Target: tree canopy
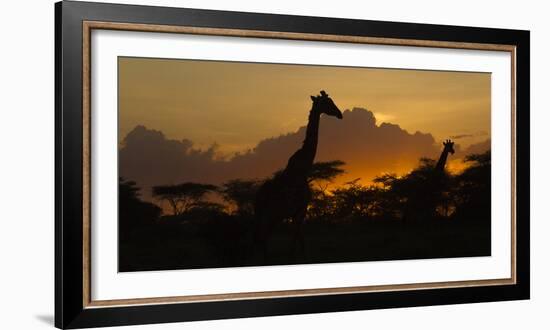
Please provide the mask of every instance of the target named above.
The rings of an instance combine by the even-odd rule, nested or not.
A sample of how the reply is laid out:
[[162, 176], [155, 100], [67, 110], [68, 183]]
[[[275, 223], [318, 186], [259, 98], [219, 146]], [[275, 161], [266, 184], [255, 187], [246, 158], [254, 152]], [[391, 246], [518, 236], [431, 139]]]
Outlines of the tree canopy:
[[236, 180], [231, 180], [223, 184], [220, 191], [224, 200], [234, 205], [233, 212], [240, 214], [245, 214], [252, 215], [254, 211], [254, 202], [257, 191], [261, 185], [261, 181], [256, 180], [252, 180], [234, 179]]
[[340, 160], [331, 160], [333, 161], [322, 162], [318, 162], [314, 163], [309, 174], [308, 179], [310, 183], [314, 181], [325, 181], [332, 182], [334, 178], [346, 172], [342, 168], [346, 163]]
[[152, 193], [153, 197], [158, 199], [167, 201], [171, 207], [174, 215], [179, 215], [187, 211], [202, 200], [207, 193], [217, 191], [218, 187], [214, 185], [189, 182], [173, 185], [169, 185], [153, 186]]

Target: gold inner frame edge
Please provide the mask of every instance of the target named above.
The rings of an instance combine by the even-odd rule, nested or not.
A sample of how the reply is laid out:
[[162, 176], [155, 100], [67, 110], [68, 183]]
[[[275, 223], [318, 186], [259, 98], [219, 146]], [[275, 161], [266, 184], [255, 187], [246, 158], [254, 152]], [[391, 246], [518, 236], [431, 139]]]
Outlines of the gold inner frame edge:
[[[83, 60], [82, 64], [83, 94], [82, 100], [83, 148], [83, 202], [83, 308], [96, 308], [135, 305], [165, 304], [240, 300], [344, 294], [376, 292], [422, 290], [467, 287], [507, 285], [517, 284], [516, 263], [516, 120], [516, 46], [512, 45], [441, 41], [371, 37], [268, 31], [197, 27], [94, 21], [83, 21], [82, 27], [83, 35], [82, 44]], [[511, 109], [512, 113], [511, 128], [511, 141], [512, 146], [511, 173], [511, 277], [498, 279], [454, 281], [406, 284], [380, 285], [289, 290], [196, 295], [105, 300], [92, 300], [91, 292], [91, 128], [91, 35], [93, 29], [104, 30], [189, 34], [218, 36], [264, 38], [296, 40], [371, 44], [401, 46], [444, 48], [511, 52]]]

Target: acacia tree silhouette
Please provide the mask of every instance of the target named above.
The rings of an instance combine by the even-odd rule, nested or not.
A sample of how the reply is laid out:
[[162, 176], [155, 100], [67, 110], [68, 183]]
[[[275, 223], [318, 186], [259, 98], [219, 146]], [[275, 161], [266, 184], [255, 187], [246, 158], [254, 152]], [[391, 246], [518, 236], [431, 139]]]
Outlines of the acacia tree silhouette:
[[304, 240], [302, 230], [302, 224], [306, 215], [307, 207], [311, 197], [311, 192], [308, 182], [308, 177], [312, 169], [317, 149], [320, 118], [322, 114], [342, 119], [342, 113], [325, 91], [321, 91], [319, 96], [311, 96], [312, 103], [305, 137], [302, 147], [289, 158], [286, 168], [265, 182], [260, 188], [257, 194], [255, 204], [255, 216], [254, 245], [260, 247], [263, 255], [263, 261], [267, 261], [267, 241], [272, 234], [274, 226], [286, 219], [291, 219], [293, 226], [292, 256], [296, 258], [296, 249], [304, 250]]
[[333, 161], [321, 162], [315, 162], [312, 166], [307, 178], [307, 182], [311, 183], [315, 181], [318, 182], [327, 182], [329, 183], [333, 181], [333, 179], [340, 175], [346, 172], [341, 168], [347, 164], [343, 161], [339, 160], [331, 160]]
[[254, 214], [254, 200], [261, 182], [256, 180], [251, 180], [235, 179], [224, 183], [220, 191], [224, 200], [233, 205], [233, 213], [240, 215], [244, 215], [249, 216]]
[[[297, 261], [294, 254], [283, 253], [289, 246], [288, 241], [278, 236], [270, 241], [271, 257], [268, 264], [408, 259], [413, 258], [457, 257], [490, 255], [491, 241], [491, 157], [488, 153], [466, 156], [466, 169], [458, 174], [445, 173], [449, 184], [442, 187], [439, 194], [447, 197], [453, 212], [446, 214], [440, 213], [437, 219], [446, 218], [453, 221], [402, 221], [404, 211], [408, 209], [410, 219], [426, 219], [423, 206], [421, 199], [426, 197], [435, 172], [436, 161], [423, 158], [417, 167], [405, 175], [386, 174], [377, 178], [373, 184], [364, 185], [358, 179], [326, 190], [319, 183], [329, 182], [343, 172], [343, 162], [337, 161], [313, 163], [305, 179], [313, 196], [308, 205], [307, 228], [303, 233], [308, 243], [308, 256]], [[121, 179], [119, 187], [119, 234], [120, 241], [119, 266], [122, 271], [217, 267], [234, 267], [267, 264], [251, 257], [250, 248], [251, 236], [257, 229], [257, 221], [251, 212], [254, 192], [263, 183], [253, 180], [236, 180], [227, 182], [208, 199], [201, 197], [191, 203], [176, 221], [154, 221], [158, 219], [173, 219], [172, 215], [160, 216], [160, 207], [140, 200], [139, 188], [135, 182]], [[283, 224], [275, 232], [286, 236], [286, 230], [295, 228], [293, 222]], [[256, 245], [256, 253], [263, 253], [261, 245]], [[214, 203], [222, 198], [226, 201], [225, 205]], [[417, 196], [418, 202], [409, 200], [410, 196]], [[442, 206], [441, 201], [436, 201], [436, 206]], [[281, 170], [274, 177], [284, 174]]]
[[153, 186], [152, 195], [159, 200], [168, 202], [168, 203], [172, 209], [174, 215], [176, 216], [188, 211], [192, 208], [200, 203], [205, 195], [210, 192], [216, 191], [218, 189], [215, 185], [188, 182], [172, 185]]
[[335, 178], [345, 173], [345, 170], [341, 168], [345, 166], [345, 162], [338, 160], [331, 161], [314, 163], [308, 177], [308, 183], [309, 183], [312, 195], [308, 209], [308, 219], [326, 220], [333, 208], [331, 195], [328, 194], [329, 186]]

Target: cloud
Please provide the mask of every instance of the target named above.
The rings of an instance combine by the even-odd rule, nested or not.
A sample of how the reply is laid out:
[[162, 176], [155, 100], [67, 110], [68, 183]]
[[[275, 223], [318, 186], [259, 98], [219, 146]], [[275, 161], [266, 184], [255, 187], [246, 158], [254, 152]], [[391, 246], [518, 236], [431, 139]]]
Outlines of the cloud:
[[378, 123], [385, 122], [389, 122], [395, 119], [395, 115], [383, 113], [384, 112], [375, 112], [374, 114]]
[[492, 140], [488, 139], [487, 140], [477, 143], [471, 145], [466, 148], [467, 149], [461, 150], [457, 150], [457, 156], [460, 157], [464, 157], [471, 154], [478, 154], [483, 153], [491, 149], [491, 141]]
[[451, 139], [455, 140], [467, 138], [471, 138], [485, 136], [489, 134], [485, 131], [478, 131], [478, 132], [470, 134], [467, 133], [454, 135], [455, 136], [450, 136]]
[[467, 162], [464, 162], [464, 158], [469, 155], [474, 154], [480, 154], [485, 152], [491, 149], [491, 140], [487, 138], [487, 140], [477, 143], [471, 145], [464, 149], [459, 146], [461, 145], [455, 145], [455, 154], [448, 160], [447, 164], [446, 169], [453, 173], [458, 173], [462, 171], [469, 166]]
[[[286, 165], [288, 159], [301, 145], [305, 135], [305, 125], [294, 132], [260, 141], [253, 149], [221, 160], [214, 147], [204, 150], [194, 149], [192, 141], [184, 139], [179, 141], [167, 139], [162, 132], [149, 129], [143, 126], [136, 126], [125, 138], [119, 152], [120, 175], [128, 179], [135, 180], [143, 189], [144, 198], [149, 198], [151, 185], [179, 183], [189, 181], [216, 184], [220, 184], [228, 180], [238, 178], [265, 178]], [[441, 149], [431, 134], [418, 132], [410, 133], [391, 123], [376, 124], [376, 119], [373, 112], [360, 108], [345, 111], [343, 120], [325, 116], [321, 119], [318, 151], [315, 161], [342, 160], [348, 164], [344, 167], [347, 173], [339, 181], [344, 182], [360, 177], [366, 182], [385, 172], [403, 173], [413, 168], [421, 157], [437, 158]]]
[[458, 135], [450, 136], [450, 138], [454, 140], [466, 138], [473, 137], [475, 136], [472, 134], [462, 134]]

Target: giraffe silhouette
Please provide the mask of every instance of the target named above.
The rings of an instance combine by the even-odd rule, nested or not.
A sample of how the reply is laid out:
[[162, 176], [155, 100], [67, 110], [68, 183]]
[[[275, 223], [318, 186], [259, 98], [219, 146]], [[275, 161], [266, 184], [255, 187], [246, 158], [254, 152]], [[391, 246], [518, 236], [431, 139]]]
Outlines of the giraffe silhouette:
[[455, 153], [454, 148], [454, 142], [453, 142], [449, 139], [443, 142], [443, 144], [444, 148], [436, 165], [435, 168], [436, 173], [444, 173], [444, 171], [447, 159], [449, 154], [453, 154]]
[[439, 158], [435, 166], [422, 167], [409, 174], [409, 190], [404, 212], [404, 219], [411, 221], [416, 221], [434, 219], [437, 215], [437, 208], [441, 205], [444, 214], [448, 212], [448, 207], [444, 193], [448, 187], [449, 182], [445, 167], [449, 154], [454, 154], [454, 142], [448, 139], [443, 142], [443, 149]]
[[302, 230], [302, 226], [306, 213], [308, 204], [311, 198], [311, 191], [307, 180], [314, 161], [317, 149], [319, 127], [321, 114], [335, 117], [342, 119], [342, 113], [324, 90], [318, 96], [311, 96], [312, 104], [307, 125], [305, 138], [302, 147], [295, 152], [289, 159], [285, 169], [277, 173], [260, 187], [256, 196], [255, 207], [254, 250], [259, 249], [265, 263], [267, 256], [267, 244], [275, 225], [286, 220], [291, 220], [293, 234], [292, 251], [292, 256], [296, 258], [297, 248], [304, 252], [304, 240]]
[[444, 148], [436, 165], [434, 170], [435, 172], [434, 181], [432, 189], [435, 195], [433, 201], [434, 202], [431, 206], [431, 212], [435, 214], [437, 204], [441, 204], [441, 213], [447, 215], [449, 211], [448, 198], [442, 195], [441, 193], [446, 190], [447, 186], [449, 182], [448, 177], [445, 171], [445, 167], [447, 160], [449, 154], [455, 154], [454, 146], [454, 142], [448, 139], [442, 143]]

